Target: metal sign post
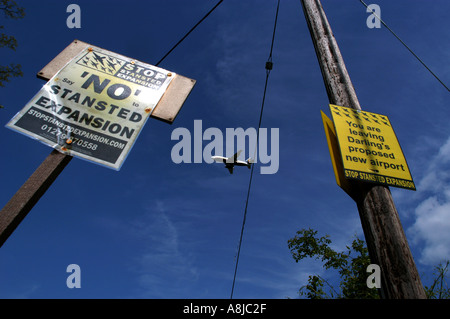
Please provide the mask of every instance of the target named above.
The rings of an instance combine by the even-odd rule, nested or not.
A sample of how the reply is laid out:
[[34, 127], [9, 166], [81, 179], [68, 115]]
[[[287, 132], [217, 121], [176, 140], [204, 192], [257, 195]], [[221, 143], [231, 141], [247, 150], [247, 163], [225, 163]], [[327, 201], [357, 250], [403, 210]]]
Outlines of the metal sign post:
[[46, 84], [14, 118], [8, 123], [7, 127], [39, 140], [55, 149], [10, 200], [0, 212], [0, 247], [7, 239], [74, 156], [82, 158], [114, 169], [119, 170], [146, 121], [151, 116], [172, 124], [196, 81], [148, 64], [75, 40], [43, 69], [38, 74], [39, 78], [49, 80]]

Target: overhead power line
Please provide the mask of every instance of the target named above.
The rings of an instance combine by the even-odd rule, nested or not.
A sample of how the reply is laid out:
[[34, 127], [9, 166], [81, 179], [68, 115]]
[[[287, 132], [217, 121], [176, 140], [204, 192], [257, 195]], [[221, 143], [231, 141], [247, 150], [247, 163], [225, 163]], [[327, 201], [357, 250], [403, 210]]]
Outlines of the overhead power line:
[[[256, 148], [258, 144], [259, 140], [259, 133], [261, 125], [264, 107], [266, 94], [268, 83], [269, 76], [273, 66], [272, 59], [272, 55], [276, 29], [279, 9], [280, 0], [278, 0], [272, 38], [270, 52], [269, 57], [267, 61], [265, 66], [266, 70], [266, 74], [265, 83], [262, 101], [259, 120], [258, 126], [256, 143], [255, 148], [255, 155], [256, 153]], [[247, 194], [243, 220], [237, 254], [234, 273], [232, 286], [230, 299], [234, 298], [233, 297], [234, 290], [237, 272], [242, 242], [246, 219], [249, 200], [251, 189], [253, 175], [255, 164], [252, 164], [249, 182]]]
[[[405, 42], [401, 40], [399, 36], [374, 12], [376, 11], [371, 10], [372, 14], [393, 34], [409, 51], [436, 79], [448, 90], [446, 91], [450, 91], [450, 90], [436, 74], [413, 52], [413, 50], [408, 47]], [[368, 9], [368, 5], [362, 0], [359, 1]]]
[[189, 36], [189, 34], [207, 18], [223, 1], [224, 0], [220, 0], [209, 12], [192, 27], [176, 44], [159, 60], [155, 66], [158, 66], [174, 49]]

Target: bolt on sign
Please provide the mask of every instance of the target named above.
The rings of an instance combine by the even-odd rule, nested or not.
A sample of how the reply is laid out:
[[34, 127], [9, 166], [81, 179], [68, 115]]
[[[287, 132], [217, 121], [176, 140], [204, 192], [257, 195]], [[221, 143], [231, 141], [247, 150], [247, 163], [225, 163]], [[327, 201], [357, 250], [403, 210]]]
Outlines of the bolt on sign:
[[142, 128], [167, 89], [175, 74], [169, 71], [90, 45], [77, 54], [48, 81], [42, 88], [7, 125], [7, 127], [36, 139], [68, 155], [79, 157], [114, 169], [119, 170], [137, 138]]
[[[326, 118], [324, 123], [337, 181], [341, 188], [343, 179], [354, 179], [408, 189], [416, 190], [414, 183], [405, 158], [392, 126], [387, 116], [330, 104], [330, 109], [334, 125], [334, 129], [327, 130]], [[337, 140], [334, 144], [334, 148], [338, 147], [337, 151], [333, 149], [333, 132]], [[321, 117], [326, 117], [323, 113]], [[335, 154], [340, 154], [340, 158]]]

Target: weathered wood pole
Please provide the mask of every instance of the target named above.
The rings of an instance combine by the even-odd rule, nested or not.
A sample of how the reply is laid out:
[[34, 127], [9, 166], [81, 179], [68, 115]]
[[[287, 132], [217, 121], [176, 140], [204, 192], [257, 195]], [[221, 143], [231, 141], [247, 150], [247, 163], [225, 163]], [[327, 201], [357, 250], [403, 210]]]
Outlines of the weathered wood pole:
[[[372, 264], [380, 265], [381, 275], [381, 297], [389, 299], [412, 299], [427, 298], [423, 287], [395, 206], [389, 188], [384, 186], [361, 182], [352, 182], [352, 197], [356, 202]], [[330, 104], [349, 107], [360, 110], [361, 108], [338, 46], [331, 29], [322, 6], [319, 0], [301, 0], [303, 9], [313, 42], [325, 85]]]

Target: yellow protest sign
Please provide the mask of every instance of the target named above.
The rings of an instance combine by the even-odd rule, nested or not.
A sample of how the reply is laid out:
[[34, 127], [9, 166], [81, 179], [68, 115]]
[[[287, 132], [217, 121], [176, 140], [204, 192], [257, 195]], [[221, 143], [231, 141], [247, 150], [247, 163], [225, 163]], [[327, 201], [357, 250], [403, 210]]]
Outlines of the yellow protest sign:
[[415, 190], [415, 186], [405, 158], [397, 138], [390, 122], [387, 116], [340, 106], [330, 105], [330, 109], [335, 128], [337, 138], [341, 155], [344, 174], [345, 178], [355, 179], [383, 184], [390, 186], [398, 187]]
[[321, 111], [322, 121], [323, 119], [324, 128], [329, 149], [332, 164], [333, 168], [335, 174], [336, 182], [344, 191], [351, 196], [351, 190], [348, 182], [345, 177], [342, 163], [341, 158], [341, 154], [340, 152], [335, 129], [332, 121]]

